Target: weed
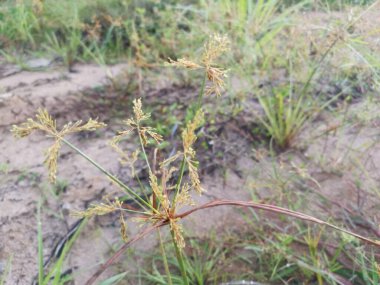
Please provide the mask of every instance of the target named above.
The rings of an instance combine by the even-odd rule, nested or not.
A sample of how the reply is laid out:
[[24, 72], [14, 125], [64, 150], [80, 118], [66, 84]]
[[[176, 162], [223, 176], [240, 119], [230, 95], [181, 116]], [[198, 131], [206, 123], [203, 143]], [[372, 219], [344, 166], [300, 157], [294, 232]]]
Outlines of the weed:
[[128, 273], [124, 272], [119, 274], [118, 274], [111, 277], [99, 283], [99, 285], [115, 285], [122, 281], [127, 274]]
[[43, 238], [41, 216], [41, 207], [42, 201], [40, 201], [38, 206], [37, 221], [38, 237], [37, 235], [38, 245], [38, 274], [33, 283], [33, 284], [44, 285], [50, 284], [57, 285], [64, 284], [69, 281], [72, 280], [72, 276], [70, 274], [71, 271], [63, 271], [64, 261], [73, 244], [78, 237], [82, 229], [86, 222], [85, 220], [78, 224], [78, 227], [73, 233], [65, 242], [66, 243], [60, 244], [61, 248], [56, 248], [55, 251], [56, 255], [51, 257], [44, 263], [43, 250]]
[[[214, 35], [205, 46], [200, 62], [186, 59], [171, 60], [171, 65], [177, 67], [183, 67], [191, 70], [202, 71], [204, 79], [191, 117], [182, 131], [182, 150], [162, 161], [157, 161], [157, 148], [163, 142], [163, 137], [153, 128], [147, 124], [151, 114], [144, 112], [141, 99], [134, 99], [133, 104], [133, 116], [124, 121], [125, 129], [118, 132], [110, 144], [122, 157], [124, 163], [130, 165], [134, 177], [140, 186], [139, 190], [127, 185], [67, 140], [68, 135], [83, 131], [94, 131], [106, 125], [90, 118], [85, 124], [80, 121], [66, 124], [59, 131], [55, 121], [46, 110], [39, 110], [35, 119], [29, 119], [24, 123], [18, 126], [13, 126], [12, 132], [18, 137], [25, 137], [36, 131], [41, 131], [53, 139], [53, 143], [46, 153], [45, 164], [48, 169], [50, 181], [56, 182], [57, 162], [62, 144], [66, 145], [77, 152], [106, 176], [126, 195], [135, 201], [139, 208], [131, 208], [118, 198], [105, 200], [104, 203], [94, 204], [84, 211], [78, 211], [74, 214], [87, 218], [97, 215], [103, 215], [115, 212], [120, 213], [120, 232], [125, 244], [87, 281], [87, 285], [92, 284], [130, 245], [162, 227], [169, 226], [177, 265], [180, 271], [183, 284], [189, 284], [195, 280], [205, 283], [205, 273], [197, 263], [191, 263], [185, 255], [185, 241], [180, 221], [193, 213], [204, 209], [221, 206], [237, 206], [264, 210], [286, 215], [332, 228], [348, 234], [375, 245], [380, 243], [364, 237], [310, 216], [290, 210], [271, 205], [252, 202], [227, 200], [219, 200], [196, 206], [192, 198], [191, 192], [201, 195], [204, 191], [198, 171], [199, 163], [196, 157], [195, 143], [198, 137], [195, 131], [203, 125], [205, 113], [202, 108], [204, 95], [214, 94], [220, 97], [225, 87], [224, 78], [227, 70], [216, 65], [216, 61], [222, 54], [228, 50], [228, 41], [226, 37]], [[143, 185], [139, 177], [134, 174], [134, 164], [139, 158], [139, 152], [149, 174], [149, 192]], [[136, 221], [145, 226], [139, 234], [131, 238], [127, 237], [127, 225], [124, 217], [126, 213], [134, 215]], [[127, 153], [121, 148], [120, 144], [123, 139], [132, 134], [137, 137], [140, 147], [132, 153]], [[45, 277], [42, 266], [42, 239], [41, 228], [39, 228], [39, 258], [40, 262], [39, 283], [43, 284], [47, 277], [52, 276], [52, 271]], [[61, 257], [54, 270], [54, 280], [59, 280], [61, 276], [61, 266], [64, 258]], [[168, 283], [175, 280], [170, 277], [169, 266], [169, 260], [162, 250]], [[153, 156], [148, 156], [148, 151], [151, 147], [156, 148], [153, 152]], [[212, 269], [214, 263], [206, 263], [208, 270]], [[186, 211], [180, 211], [184, 206], [191, 207]], [[190, 274], [196, 279], [189, 279]]]
[[289, 147], [294, 138], [298, 133], [305, 122], [309, 115], [309, 109], [311, 109], [302, 97], [293, 94], [292, 86], [284, 88], [277, 88], [273, 90], [274, 94], [272, 95], [263, 95], [258, 97], [260, 104], [263, 108], [265, 113], [265, 119], [261, 119], [262, 123], [274, 140], [278, 146], [282, 149]]
[[[222, 274], [220, 267], [224, 260], [228, 249], [223, 249], [212, 242], [207, 240], [205, 241], [194, 239], [190, 239], [186, 250], [187, 252], [185, 259], [187, 274], [190, 284], [196, 284], [200, 285], [207, 284], [216, 284]], [[167, 277], [160, 272], [164, 260], [159, 256], [151, 261], [152, 265], [151, 273], [144, 271], [141, 272], [141, 278], [150, 284], [167, 284], [166, 281]], [[180, 267], [177, 260], [173, 258], [174, 248], [167, 248], [169, 255], [168, 262], [172, 272], [171, 277], [173, 284], [182, 284], [182, 280], [181, 276], [175, 272], [180, 272]]]

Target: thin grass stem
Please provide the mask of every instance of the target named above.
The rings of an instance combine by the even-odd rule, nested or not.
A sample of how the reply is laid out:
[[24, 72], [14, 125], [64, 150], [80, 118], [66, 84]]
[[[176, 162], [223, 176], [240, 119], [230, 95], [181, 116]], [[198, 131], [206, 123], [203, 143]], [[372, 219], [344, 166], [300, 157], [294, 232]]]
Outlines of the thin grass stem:
[[167, 257], [164, 246], [161, 235], [160, 229], [158, 227], [157, 232], [160, 245], [160, 249], [161, 255], [163, 259], [164, 266], [167, 277], [167, 279], [168, 285], [173, 285], [172, 280], [169, 268]]
[[139, 140], [140, 146], [143, 152], [145, 162], [146, 162], [149, 172], [149, 173], [153, 173], [149, 162], [143, 142], [140, 131], [140, 127], [141, 126], [137, 125], [137, 129]]
[[205, 73], [205, 76], [204, 76], [200, 91], [198, 97], [197, 101], [196, 110], [195, 110], [196, 112], [200, 109], [202, 105], [202, 101], [203, 99], [205, 86], [207, 78], [207, 73]]
[[136, 192], [126, 185], [116, 177], [106, 170], [100, 165], [95, 161], [84, 153], [79, 149], [64, 138], [61, 138], [62, 141], [71, 148], [77, 152], [94, 166], [108, 177], [114, 182], [122, 188], [126, 193], [130, 195], [133, 200], [141, 207], [144, 209], [149, 209], [154, 210], [150, 204], [139, 196]]
[[189, 285], [189, 283], [186, 271], [183, 257], [182, 253], [177, 244], [175, 240], [175, 235], [174, 231], [171, 230], [172, 240], [175, 249], [176, 255], [176, 256], [180, 269], [182, 277], [183, 283], [185, 285]]
[[37, 210], [37, 225], [38, 237], [37, 235], [38, 243], [38, 280], [39, 284], [43, 284], [44, 278], [44, 271], [43, 252], [43, 242], [42, 231], [41, 212], [41, 206], [42, 202], [41, 199], [38, 203]]
[[[181, 187], [182, 182], [184, 174], [186, 164], [185, 163], [185, 158], [184, 156], [181, 162], [180, 171], [178, 179], [176, 184], [174, 198], [173, 196], [173, 200], [174, 202], [178, 194]], [[173, 207], [173, 213], [175, 210], [175, 204]]]
[[[175, 201], [181, 187], [182, 182], [184, 174], [186, 164], [185, 163], [186, 160], [184, 156], [181, 162], [180, 171], [180, 173], [176, 184], [175, 191], [173, 201]], [[202, 105], [202, 100], [204, 95], [204, 91], [207, 78], [207, 74], [206, 72], [201, 86], [201, 87], [200, 91], [198, 95], [197, 103], [196, 108], [194, 114], [199, 111]], [[175, 210], [175, 208], [173, 208], [173, 213]]]

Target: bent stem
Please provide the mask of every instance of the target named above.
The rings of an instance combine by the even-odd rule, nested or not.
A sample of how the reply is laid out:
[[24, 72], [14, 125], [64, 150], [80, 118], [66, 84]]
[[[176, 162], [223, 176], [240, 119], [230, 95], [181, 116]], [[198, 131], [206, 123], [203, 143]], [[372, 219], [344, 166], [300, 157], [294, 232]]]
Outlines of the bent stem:
[[[277, 214], [282, 214], [321, 225], [324, 225], [357, 238], [369, 244], [380, 247], [380, 241], [370, 239], [336, 226], [324, 221], [305, 214], [280, 207], [272, 205], [252, 202], [228, 200], [217, 200], [202, 205], [172, 217], [175, 219], [183, 219], [195, 212], [204, 209], [220, 206], [237, 206], [258, 209], [273, 212]], [[92, 285], [101, 274], [119, 258], [130, 245], [144, 237], [155, 229], [167, 225], [169, 221], [162, 221], [148, 228], [133, 238], [125, 244], [104, 264], [100, 268], [91, 278], [90, 280], [86, 282], [86, 285]], [[184, 284], [189, 285], [182, 256], [174, 239], [174, 234], [171, 230], [172, 237], [181, 271], [184, 279]]]
[[101, 274], [117, 260], [121, 257], [124, 252], [133, 244], [146, 236], [155, 230], [164, 225], [168, 223], [163, 221], [147, 228], [132, 238], [117, 250], [112, 257], [111, 257], [103, 264], [100, 267], [85, 284], [86, 285], [92, 285]]
[[258, 209], [273, 212], [278, 214], [282, 214], [293, 217], [303, 220], [318, 224], [327, 226], [336, 230], [347, 234], [355, 237], [367, 243], [380, 247], [380, 241], [370, 239], [339, 227], [319, 219], [302, 213], [284, 208], [272, 205], [259, 203], [242, 201], [226, 200], [217, 200], [202, 205], [194, 208], [183, 213], [174, 216], [173, 219], [180, 219], [184, 218], [193, 213], [200, 210], [220, 206], [237, 206]]
[[180, 269], [184, 285], [189, 285], [189, 283], [185, 267], [182, 253], [175, 240], [175, 235], [173, 230], [170, 230], [174, 247], [175, 247], [176, 256]]

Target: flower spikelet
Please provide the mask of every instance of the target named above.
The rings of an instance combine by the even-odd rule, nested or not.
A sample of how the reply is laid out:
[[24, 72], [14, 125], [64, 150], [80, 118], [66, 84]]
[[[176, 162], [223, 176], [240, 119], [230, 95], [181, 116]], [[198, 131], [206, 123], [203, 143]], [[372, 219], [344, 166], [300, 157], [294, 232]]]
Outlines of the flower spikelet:
[[137, 122], [138, 123], [145, 120], [150, 118], [150, 113], [144, 113], [142, 110], [142, 103], [141, 98], [140, 98], [133, 100], [133, 110], [135, 117], [135, 118]]
[[228, 70], [220, 67], [217, 67], [215, 61], [228, 51], [230, 46], [230, 42], [226, 36], [222, 36], [215, 33], [204, 46], [204, 50], [200, 64], [185, 58], [181, 58], [177, 60], [173, 60], [169, 58], [169, 64], [173, 66], [178, 67], [184, 68], [192, 70], [200, 69], [204, 69], [208, 80], [210, 82], [210, 86], [206, 87], [205, 93], [208, 95], [215, 94], [219, 97], [226, 86], [225, 81], [227, 74]]
[[207, 70], [207, 75], [208, 79], [211, 83], [211, 86], [208, 86], [205, 91], [206, 95], [216, 94], [217, 98], [221, 96], [221, 92], [225, 89], [226, 84], [224, 80], [227, 76], [227, 71], [224, 69], [210, 66]]
[[183, 150], [183, 154], [186, 162], [188, 166], [190, 179], [191, 183], [191, 187], [195, 189], [198, 194], [201, 194], [204, 190], [201, 185], [198, 173], [198, 161], [195, 159], [196, 153], [192, 145], [196, 142], [197, 137], [195, 133], [196, 129], [200, 127], [203, 123], [204, 113], [200, 108], [197, 112], [193, 120], [187, 125], [186, 129], [182, 132]]
[[204, 119], [204, 114], [202, 110], [200, 108], [195, 115], [193, 120], [189, 122], [186, 128], [183, 132], [182, 134], [183, 146], [185, 155], [191, 156], [194, 151], [192, 147], [195, 142], [197, 138], [196, 134], [195, 133], [196, 129], [200, 127], [203, 123]]
[[[142, 110], [142, 105], [141, 98], [133, 100], [133, 107], [134, 117], [129, 119], [123, 122], [130, 128], [130, 129], [124, 132], [129, 134], [131, 131], [136, 130], [139, 134], [144, 145], [148, 145], [148, 137], [150, 137], [158, 144], [163, 140], [162, 136], [158, 134], [154, 128], [150, 127], [145, 127], [141, 126], [141, 122], [150, 118], [150, 113], [144, 113]], [[119, 135], [123, 133], [121, 132], [120, 131]]]
[[181, 226], [178, 222], [178, 219], [170, 219], [170, 226], [171, 230], [174, 234], [174, 239], [177, 245], [180, 249], [183, 249], [185, 246], [185, 241], [183, 235], [183, 231], [182, 224]]
[[60, 140], [56, 140], [54, 144], [50, 147], [48, 149], [46, 153], [46, 157], [44, 163], [49, 170], [49, 180], [53, 182], [56, 181], [57, 165], [57, 164], [59, 153], [61, 146], [61, 142]]
[[12, 132], [16, 137], [21, 138], [28, 136], [34, 131], [37, 130], [41, 130], [46, 132], [51, 135], [53, 135], [57, 133], [55, 120], [48, 114], [47, 110], [44, 110], [40, 109], [36, 115], [36, 121], [30, 118], [24, 123], [20, 124], [19, 126], [15, 125], [12, 126]]
[[190, 190], [190, 186], [188, 183], [184, 183], [179, 193], [176, 197], [174, 203], [176, 205], [177, 209], [178, 207], [187, 205], [190, 206], [194, 206], [195, 204], [191, 197], [189, 192]]
[[92, 217], [96, 215], [105, 215], [122, 209], [122, 202], [116, 198], [115, 201], [112, 202], [108, 200], [104, 203], [97, 204], [93, 204], [87, 209], [83, 211], [77, 211], [73, 212], [73, 215], [88, 218]]
[[62, 141], [65, 135], [83, 131], [93, 131], [99, 128], [106, 126], [105, 124], [96, 120], [91, 119], [86, 123], [82, 125], [82, 121], [78, 121], [74, 123], [70, 122], [68, 124], [64, 125], [61, 131], [57, 131], [56, 122], [48, 112], [47, 110], [43, 109], [39, 109], [36, 115], [36, 120], [29, 118], [26, 122], [19, 125], [13, 125], [12, 130], [11, 130], [16, 137], [21, 138], [25, 137], [29, 135], [34, 131], [39, 130], [44, 132], [48, 135], [55, 138], [55, 142], [46, 152], [45, 164], [48, 168], [49, 172], [49, 178], [52, 183], [56, 182], [57, 164], [58, 159]]
[[60, 132], [59, 133], [60, 136], [64, 136], [71, 133], [75, 133], [85, 131], [94, 131], [98, 129], [107, 126], [103, 123], [98, 121], [90, 118], [87, 123], [86, 123], [82, 125], [82, 121], [80, 120], [76, 122], [70, 122], [64, 126]]
[[120, 215], [120, 219], [119, 217], [120, 223], [120, 233], [122, 238], [124, 242], [128, 242], [127, 227], [127, 225], [124, 219], [123, 213], [121, 211]]
[[206, 72], [208, 80], [211, 82], [211, 86], [206, 88], [206, 95], [216, 94], [218, 97], [221, 96], [221, 92], [225, 89], [225, 82], [224, 80], [227, 76], [227, 70], [219, 67], [215, 67], [215, 60], [219, 58], [222, 54], [229, 50], [230, 42], [226, 36], [221, 36], [215, 33], [211, 38], [205, 47], [202, 59], [203, 64], [206, 66]]
[[230, 46], [230, 42], [227, 37], [227, 36], [224, 35], [222, 36], [218, 34], [214, 34], [214, 35], [210, 37], [210, 39], [205, 45], [204, 52], [202, 58], [202, 62], [205, 66], [209, 66], [213, 65], [216, 59], [217, 59], [223, 54], [228, 51]]
[[148, 144], [148, 136], [150, 137], [158, 144], [163, 140], [162, 136], [157, 133], [154, 128], [150, 127], [140, 127], [139, 130], [140, 134], [142, 138], [143, 144], [146, 145]]
[[157, 198], [165, 212], [168, 212], [170, 208], [170, 202], [167, 196], [163, 192], [162, 187], [160, 187], [158, 183], [157, 178], [153, 173], [150, 173], [149, 175], [150, 181], [150, 185], [153, 192]]
[[166, 167], [168, 166], [183, 156], [183, 153], [179, 151], [177, 153], [168, 158], [162, 162], [160, 163], [161, 167]]
[[198, 194], [202, 194], [205, 190], [201, 185], [201, 184], [198, 172], [198, 161], [193, 160], [189, 160], [188, 163], [190, 180], [192, 184], [192, 186]]
[[176, 60], [173, 60], [169, 58], [169, 63], [173, 66], [181, 68], [185, 68], [187, 69], [194, 70], [202, 68], [202, 66], [192, 61], [185, 58], [181, 58]]

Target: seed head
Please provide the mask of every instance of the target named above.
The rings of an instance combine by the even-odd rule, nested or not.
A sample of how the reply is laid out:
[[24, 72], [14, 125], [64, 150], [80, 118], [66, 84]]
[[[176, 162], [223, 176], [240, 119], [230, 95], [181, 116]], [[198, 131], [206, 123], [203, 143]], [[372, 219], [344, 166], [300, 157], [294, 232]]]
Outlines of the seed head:
[[185, 246], [185, 242], [183, 236], [183, 231], [182, 224], [181, 226], [178, 222], [178, 219], [170, 219], [170, 227], [172, 231], [174, 234], [174, 239], [177, 245], [180, 249], [183, 249]]
[[205, 190], [201, 187], [198, 171], [198, 161], [195, 159], [196, 153], [193, 146], [196, 141], [197, 137], [195, 132], [197, 128], [198, 128], [202, 125], [204, 118], [204, 113], [200, 108], [197, 112], [193, 120], [187, 125], [186, 129], [182, 132], [183, 150], [183, 154], [186, 162], [188, 166], [189, 174], [192, 188], [194, 188], [199, 195]]
[[142, 110], [142, 103], [141, 98], [140, 98], [133, 100], [133, 110], [135, 117], [136, 122], [138, 123], [145, 120], [150, 118], [150, 113], [144, 113]]
[[173, 60], [169, 58], [169, 62], [172, 66], [194, 70], [202, 68], [202, 66], [192, 61], [185, 58], [181, 58], [177, 60]]
[[176, 209], [177, 209], [181, 206], [185, 206], [186, 205], [190, 206], [194, 206], [195, 204], [191, 197], [189, 192], [190, 190], [190, 186], [188, 183], [184, 183], [181, 189], [181, 190], [176, 197], [174, 203], [176, 205]]
[[127, 242], [128, 240], [127, 229], [127, 225], [124, 219], [123, 214], [121, 211], [120, 215], [120, 219], [119, 217], [120, 223], [120, 233], [122, 238], [124, 242]]
[[122, 205], [123, 203], [116, 198], [115, 201], [112, 202], [108, 200], [104, 203], [97, 204], [93, 204], [87, 209], [83, 211], [74, 211], [72, 215], [77, 216], [88, 218], [98, 215], [104, 215], [120, 210], [122, 210]]
[[121, 134], [129, 134], [131, 131], [136, 130], [141, 137], [143, 144], [146, 145], [148, 144], [148, 138], [150, 137], [158, 144], [163, 140], [161, 135], [158, 134], [154, 128], [141, 126], [141, 122], [150, 118], [150, 113], [144, 113], [142, 110], [142, 105], [141, 98], [133, 100], [133, 107], [134, 117], [129, 119], [123, 122], [130, 128], [128, 130], [121, 132], [119, 132], [119, 136]]
[[150, 184], [152, 191], [155, 195], [160, 203], [161, 206], [166, 213], [168, 213], [170, 209], [170, 202], [165, 192], [164, 194], [163, 191], [162, 187], [160, 187], [158, 183], [157, 178], [153, 173], [150, 173], [149, 176], [150, 180]]
[[202, 63], [206, 66], [210, 66], [214, 64], [215, 64], [215, 60], [219, 58], [219, 57], [230, 49], [230, 42], [227, 37], [227, 36], [224, 35], [222, 36], [218, 34], [215, 34], [210, 37], [209, 41], [205, 44], [204, 51], [202, 58]]
[[56, 122], [48, 112], [47, 110], [39, 109], [36, 115], [36, 119], [34, 120], [30, 118], [25, 122], [19, 125], [13, 125], [11, 132], [17, 137], [22, 138], [28, 136], [34, 131], [39, 130], [44, 132], [55, 139], [54, 143], [46, 152], [45, 164], [49, 171], [49, 178], [52, 183], [55, 183], [56, 179], [57, 167], [57, 162], [59, 155], [62, 140], [66, 135], [83, 131], [94, 131], [102, 127], [106, 126], [105, 124], [96, 120], [89, 119], [87, 123], [83, 124], [81, 120], [74, 123], [70, 122], [68, 124], [64, 125], [61, 131], [57, 131]]
[[193, 61], [185, 58], [181, 58], [177, 60], [173, 60], [169, 58], [169, 64], [176, 67], [184, 68], [192, 70], [203, 69], [205, 70], [207, 78], [211, 85], [206, 88], [206, 95], [216, 94], [219, 97], [225, 88], [225, 79], [227, 75], [228, 70], [220, 67], [217, 67], [215, 61], [223, 54], [229, 50], [230, 42], [226, 36], [221, 36], [217, 34], [211, 36], [208, 42], [204, 45], [204, 50], [200, 64]]

